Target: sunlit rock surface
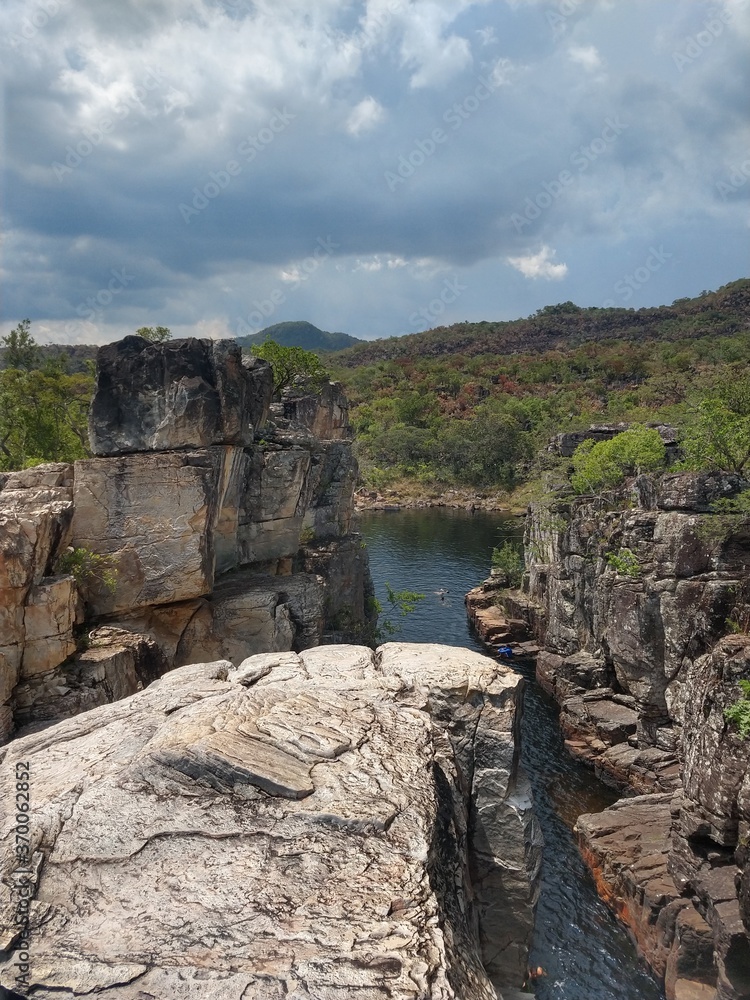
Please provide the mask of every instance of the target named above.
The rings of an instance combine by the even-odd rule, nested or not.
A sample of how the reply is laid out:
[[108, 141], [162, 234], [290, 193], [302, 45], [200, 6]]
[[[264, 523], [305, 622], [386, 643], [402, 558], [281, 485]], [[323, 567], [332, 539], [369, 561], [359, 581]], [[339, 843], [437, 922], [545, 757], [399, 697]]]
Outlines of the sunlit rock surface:
[[[30, 867], [34, 870], [31, 921], [33, 996], [43, 998], [91, 995], [137, 1000], [173, 998], [343, 1000], [350, 998], [491, 1000], [524, 980], [540, 845], [514, 737], [523, 680], [483, 656], [451, 647], [389, 644], [377, 650], [343, 645], [251, 657], [236, 668], [224, 661], [175, 669], [142, 692], [17, 740], [0, 750], [2, 794], [12, 796], [16, 761], [28, 762], [32, 792]], [[0, 883], [0, 949], [6, 952], [0, 983], [12, 988], [15, 974], [13, 915], [19, 889], [13, 815], [4, 814], [0, 830], [3, 874]]]

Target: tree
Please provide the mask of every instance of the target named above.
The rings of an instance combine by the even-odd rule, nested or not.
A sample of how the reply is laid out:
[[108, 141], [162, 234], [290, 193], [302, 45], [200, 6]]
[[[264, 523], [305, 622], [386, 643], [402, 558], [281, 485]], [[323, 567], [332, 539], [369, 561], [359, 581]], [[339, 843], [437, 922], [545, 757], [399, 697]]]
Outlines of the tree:
[[162, 343], [172, 338], [171, 330], [163, 326], [157, 326], [155, 327], [141, 327], [136, 330], [136, 335], [153, 343]]
[[593, 493], [603, 489], [610, 489], [622, 483], [626, 476], [657, 470], [664, 467], [666, 459], [666, 451], [658, 431], [640, 426], [635, 426], [607, 440], [596, 443], [590, 438], [579, 445], [573, 456], [574, 471], [570, 481], [577, 493]]
[[280, 395], [285, 389], [290, 387], [300, 378], [312, 383], [313, 388], [320, 388], [328, 379], [328, 372], [323, 368], [317, 355], [313, 352], [297, 347], [284, 347], [272, 340], [266, 340], [262, 345], [252, 348], [254, 355], [270, 363], [273, 371], [273, 391], [275, 396]]
[[706, 394], [698, 400], [684, 437], [683, 447], [688, 467], [696, 469], [718, 469], [742, 474], [750, 464], [750, 375], [726, 371], [716, 382], [710, 394]]
[[0, 470], [20, 469], [47, 461], [70, 461], [88, 456], [87, 419], [88, 409], [93, 391], [94, 380], [90, 373], [67, 374], [59, 364], [49, 363], [43, 368], [27, 370], [11, 368], [0, 371]]
[[4, 368], [29, 370], [39, 366], [39, 349], [30, 332], [30, 319], [23, 319], [7, 336], [0, 338], [4, 348]]

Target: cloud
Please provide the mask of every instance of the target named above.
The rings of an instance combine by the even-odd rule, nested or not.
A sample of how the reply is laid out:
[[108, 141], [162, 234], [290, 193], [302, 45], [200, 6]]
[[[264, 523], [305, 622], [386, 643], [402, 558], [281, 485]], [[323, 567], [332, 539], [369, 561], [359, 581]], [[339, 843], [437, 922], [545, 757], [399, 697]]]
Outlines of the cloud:
[[[8, 329], [26, 315], [44, 335], [106, 341], [143, 325], [232, 331], [272, 300], [275, 322], [308, 314], [319, 326], [370, 336], [395, 333], [456, 274], [464, 285], [458, 318], [508, 318], [546, 305], [547, 281], [520, 282], [510, 266], [531, 275], [541, 248], [555, 247], [569, 267], [565, 290], [583, 304], [601, 302], [653, 242], [680, 247], [679, 267], [662, 268], [631, 304], [667, 301], [735, 278], [745, 270], [747, 215], [736, 211], [750, 186], [733, 182], [750, 149], [745, 109], [750, 82], [740, 0], [722, 0], [723, 10], [735, 12], [708, 44], [704, 32], [707, 4], [567, 2], [564, 39], [547, 18], [561, 3], [472, 0], [230, 0], [58, 0], [4, 0], [0, 7], [1, 70], [5, 83], [3, 206], [3, 319]], [[538, 277], [559, 278], [564, 267], [553, 255], [538, 259]], [[124, 271], [131, 277], [109, 299], [107, 284]], [[336, 247], [322, 260], [314, 255], [329, 238]]]
[[587, 46], [571, 46], [568, 51], [569, 58], [575, 63], [579, 64], [588, 71], [592, 71], [602, 68], [602, 62], [601, 57], [595, 46], [591, 45]]
[[347, 132], [356, 137], [375, 128], [383, 120], [385, 115], [383, 107], [372, 97], [367, 97], [358, 103], [352, 110], [347, 119], [345, 127]]
[[568, 274], [568, 266], [564, 263], [553, 263], [552, 260], [557, 252], [545, 245], [537, 253], [524, 256], [506, 258], [508, 263], [526, 277], [532, 279], [543, 278], [549, 280], [561, 280]]

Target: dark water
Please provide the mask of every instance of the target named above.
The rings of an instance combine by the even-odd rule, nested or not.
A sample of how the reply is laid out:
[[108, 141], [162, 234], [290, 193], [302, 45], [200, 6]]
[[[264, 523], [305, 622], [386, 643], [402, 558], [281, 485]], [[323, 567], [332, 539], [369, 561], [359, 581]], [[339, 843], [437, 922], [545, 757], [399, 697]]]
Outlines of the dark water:
[[[663, 1000], [663, 992], [639, 960], [629, 938], [601, 902], [576, 847], [571, 828], [579, 813], [602, 810], [616, 796], [566, 754], [559, 731], [555, 707], [534, 682], [533, 664], [515, 664], [529, 679], [524, 710], [522, 758], [533, 786], [536, 810], [546, 840], [541, 890], [531, 964], [544, 968], [546, 975], [535, 980], [534, 989], [540, 1000]], [[401, 622], [402, 630], [395, 638], [413, 642], [438, 642], [486, 651], [466, 621], [464, 594], [488, 575], [492, 547], [508, 537], [520, 536], [520, 522], [516, 519], [501, 520], [499, 515], [433, 509], [396, 512], [368, 512], [361, 517], [361, 528], [369, 548], [372, 574], [378, 599], [386, 606], [385, 581], [394, 589], [426, 593], [426, 599]], [[436, 594], [441, 588], [450, 591], [443, 600]]]

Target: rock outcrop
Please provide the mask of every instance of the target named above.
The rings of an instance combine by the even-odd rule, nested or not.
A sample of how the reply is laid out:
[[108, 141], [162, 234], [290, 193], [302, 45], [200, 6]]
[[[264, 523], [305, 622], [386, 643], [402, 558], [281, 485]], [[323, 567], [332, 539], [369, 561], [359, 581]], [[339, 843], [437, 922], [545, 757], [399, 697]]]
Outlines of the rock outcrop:
[[[68, 716], [76, 704], [84, 707], [137, 691], [148, 678], [180, 664], [225, 658], [237, 662], [254, 653], [307, 648], [319, 643], [326, 629], [366, 632], [372, 615], [368, 559], [353, 525], [356, 467], [347, 417], [348, 405], [339, 385], [330, 383], [314, 396], [299, 387], [272, 408], [270, 365], [257, 359], [244, 360], [235, 342], [187, 339], [152, 345], [138, 336], [99, 349], [97, 386], [90, 414], [90, 441], [95, 457], [68, 465], [49, 465], [6, 476], [0, 490], [0, 743], [18, 726]], [[122, 630], [136, 634], [135, 645], [142, 650], [132, 662], [122, 651]], [[88, 634], [94, 628], [99, 666], [91, 667]], [[112, 639], [108, 653], [102, 649], [105, 635]]]
[[0, 750], [0, 783], [4, 800], [13, 800], [18, 773], [31, 786], [28, 837], [18, 841], [11, 811], [0, 822], [0, 984], [43, 999], [95, 995], [116, 1000], [238, 1000], [389, 998], [396, 1000], [495, 1000], [524, 979], [541, 847], [515, 740], [522, 679], [479, 654], [448, 647], [389, 644], [377, 650], [343, 645], [249, 657], [236, 668], [226, 660], [174, 669], [142, 692], [18, 739]]
[[638, 478], [618, 493], [600, 499], [562, 497], [531, 509], [526, 532], [527, 575], [522, 593], [505, 593], [508, 615], [524, 619], [541, 647], [537, 662], [538, 680], [561, 706], [561, 723], [569, 750], [592, 764], [603, 778], [640, 797], [624, 800], [597, 816], [582, 817], [577, 825], [581, 842], [601, 890], [632, 929], [650, 964], [665, 977], [669, 998], [696, 997], [707, 1000], [748, 1000], [750, 996], [750, 940], [748, 936], [748, 838], [750, 834], [750, 747], [723, 712], [740, 697], [739, 679], [750, 679], [750, 637], [727, 634], [750, 620], [750, 528], [746, 522], [711, 513], [711, 503], [748, 486], [738, 476], [682, 474]]

